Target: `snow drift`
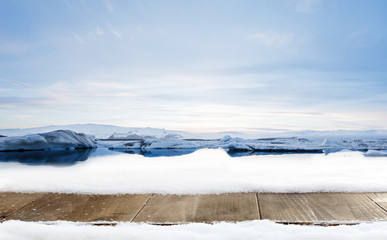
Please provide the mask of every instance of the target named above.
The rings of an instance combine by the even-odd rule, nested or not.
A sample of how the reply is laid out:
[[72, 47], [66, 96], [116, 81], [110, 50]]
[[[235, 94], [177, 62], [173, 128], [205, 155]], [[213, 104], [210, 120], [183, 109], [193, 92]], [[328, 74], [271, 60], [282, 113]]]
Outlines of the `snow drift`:
[[90, 137], [85, 134], [81, 133], [76, 133], [72, 131], [68, 130], [58, 130], [52, 132], [35, 134], [31, 134], [23, 136], [7, 137], [0, 138], [0, 151], [7, 151], [40, 150], [58, 150], [75, 149], [92, 148], [97, 147], [93, 141]]
[[162, 239], [175, 240], [179, 239], [198, 240], [221, 240], [246, 239], [291, 240], [308, 239], [321, 240], [325, 239], [334, 240], [340, 240], [344, 239], [359, 240], [369, 239], [376, 240], [385, 240], [387, 235], [387, 222], [365, 223], [353, 226], [344, 225], [333, 227], [310, 226], [288, 225], [277, 224], [271, 221], [263, 220], [250, 221], [234, 223], [221, 222], [212, 224], [194, 223], [182, 225], [164, 226], [134, 223], [118, 223], [117, 226], [94, 226], [89, 224], [59, 221], [55, 222], [35, 222], [7, 221], [0, 224], [0, 240], [38, 240], [45, 239], [68, 240], [91, 239], [97, 240], [114, 239], [120, 240], [129, 239], [145, 240]]
[[37, 165], [33, 166], [14, 162], [0, 162], [0, 191], [27, 192], [93, 193], [98, 194], [143, 193], [178, 194], [211, 194], [239, 192], [385, 192], [387, 188], [387, 157], [370, 157], [364, 156], [363, 152], [344, 151], [328, 154], [311, 154], [257, 155], [234, 158], [221, 149], [202, 149], [186, 155], [161, 157], [147, 157], [135, 154], [128, 154], [111, 151], [113, 155], [99, 155], [98, 152], [104, 149], [96, 149], [95, 157], [91, 156], [88, 161], [84, 161], [68, 167], [58, 167], [46, 165]]

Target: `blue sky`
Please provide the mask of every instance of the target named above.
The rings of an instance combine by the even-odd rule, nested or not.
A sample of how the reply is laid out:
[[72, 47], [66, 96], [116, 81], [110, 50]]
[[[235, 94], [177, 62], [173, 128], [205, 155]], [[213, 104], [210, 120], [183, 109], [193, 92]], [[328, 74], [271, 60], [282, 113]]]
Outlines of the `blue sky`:
[[282, 130], [387, 129], [387, 1], [295, 0], [273, 1], [192, 1], [172, 1], [60, 0], [54, 1], [36, 0], [0, 1], [0, 128], [21, 128], [57, 124], [92, 123], [110, 124], [135, 127], [155, 127], [194, 131], [249, 131], [265, 129]]

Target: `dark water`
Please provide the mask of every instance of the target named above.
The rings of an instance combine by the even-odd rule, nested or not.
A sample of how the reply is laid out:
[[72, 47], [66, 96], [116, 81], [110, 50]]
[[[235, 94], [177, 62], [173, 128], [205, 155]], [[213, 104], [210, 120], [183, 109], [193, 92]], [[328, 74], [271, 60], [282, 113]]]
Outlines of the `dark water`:
[[92, 157], [108, 156], [113, 155], [125, 153], [128, 154], [142, 155], [146, 157], [166, 157], [179, 156], [193, 153], [197, 149], [156, 149], [149, 151], [143, 151], [139, 149], [127, 150], [112, 150], [105, 148], [98, 148], [94, 149], [87, 149], [65, 150], [39, 151], [10, 152], [0, 152], [0, 162], [17, 162], [28, 165], [59, 165], [66, 166], [73, 165], [78, 163], [83, 162]]
[[79, 162], [86, 161], [95, 151], [95, 149], [77, 149], [75, 150], [66, 150], [44, 151], [36, 151], [14, 152], [0, 152], [0, 162], [17, 162], [28, 165], [71, 165], [75, 164]]
[[[151, 158], [156, 157], [169, 157], [180, 156], [194, 153], [198, 149], [154, 149], [145, 151], [140, 149], [129, 149], [127, 150], [117, 149], [97, 148], [95, 149], [82, 149], [70, 150], [36, 151], [14, 152], [0, 152], [0, 162], [17, 162], [28, 165], [49, 165], [68, 166], [83, 162], [92, 157], [107, 156], [119, 154], [129, 154], [140, 155]], [[271, 155], [300, 154], [300, 152], [254, 152], [226, 151], [230, 157], [243, 157], [248, 156]]]
[[155, 149], [144, 151], [140, 149], [132, 149], [128, 150], [127, 150], [116, 149], [111, 151], [114, 151], [123, 153], [134, 154], [142, 155], [146, 157], [166, 157], [179, 156], [183, 155], [190, 154], [196, 151], [198, 149]]

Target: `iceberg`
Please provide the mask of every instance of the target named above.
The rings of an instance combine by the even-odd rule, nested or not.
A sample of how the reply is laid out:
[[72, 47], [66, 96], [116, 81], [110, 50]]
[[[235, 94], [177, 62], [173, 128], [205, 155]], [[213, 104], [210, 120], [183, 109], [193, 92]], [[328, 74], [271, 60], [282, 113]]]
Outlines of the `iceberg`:
[[365, 156], [374, 157], [386, 157], [387, 155], [387, 151], [385, 150], [369, 150], [365, 153], [364, 154]]
[[155, 139], [146, 139], [143, 144], [142, 149], [188, 149], [195, 149], [199, 147], [198, 145], [192, 142], [183, 140], [181, 139], [173, 138], [169, 138], [159, 139], [153, 138]]
[[44, 150], [67, 150], [80, 149], [95, 148], [96, 145], [92, 139], [88, 135], [81, 133], [76, 133], [70, 130], [59, 130], [51, 132], [35, 134], [31, 134], [23, 136], [5, 137], [0, 138], [0, 151], [21, 151]]

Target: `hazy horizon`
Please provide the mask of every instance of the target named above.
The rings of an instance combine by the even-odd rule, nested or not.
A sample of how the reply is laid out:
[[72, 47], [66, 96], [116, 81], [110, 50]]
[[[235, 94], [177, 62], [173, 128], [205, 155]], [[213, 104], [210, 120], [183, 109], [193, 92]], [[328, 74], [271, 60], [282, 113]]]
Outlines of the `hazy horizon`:
[[[29, 134], [23, 130], [31, 130], [34, 132], [40, 129], [43, 131], [66, 130], [72, 130], [78, 132], [86, 131], [87, 132], [98, 132], [98, 130], [105, 132], [108, 130], [114, 131], [110, 134], [117, 133], [126, 133], [124, 129], [135, 129], [144, 130], [148, 129], [163, 130], [174, 132], [179, 132], [197, 134], [205, 134], [203, 135], [213, 134], [217, 135], [221, 134], [235, 136], [232, 134], [240, 135], [240, 134], [249, 136], [260, 137], [278, 136], [278, 134], [289, 134], [293, 133], [308, 134], [330, 133], [335, 134], [340, 132], [351, 135], [360, 133], [363, 134], [383, 134], [387, 133], [387, 129], [366, 129], [362, 130], [346, 129], [317, 130], [313, 129], [305, 129], [293, 130], [285, 129], [263, 128], [255, 128], [240, 130], [217, 131], [216, 129], [206, 129], [182, 130], [170, 128], [137, 127], [135, 126], [126, 126], [103, 124], [87, 123], [82, 124], [51, 125], [49, 125], [24, 128], [3, 128], [3, 134], [12, 133], [11, 135], [16, 134], [13, 130], [22, 131], [18, 134]], [[79, 128], [84, 127], [83, 130]]]
[[0, 1], [0, 13], [3, 20], [0, 24], [0, 128], [26, 128], [42, 126], [92, 123], [134, 127], [150, 127], [195, 132], [252, 131], [265, 129], [290, 131], [305, 130], [354, 130], [387, 129], [387, 70], [385, 64], [387, 60], [387, 2], [380, 0], [367, 1], [307, 0], [261, 1], [126, 1], [106, 0], [62, 1]]

